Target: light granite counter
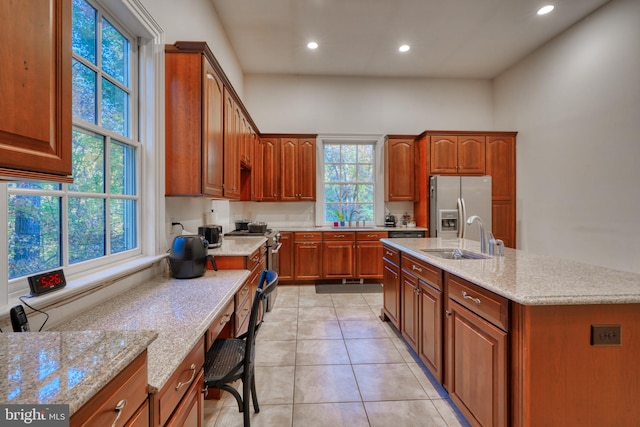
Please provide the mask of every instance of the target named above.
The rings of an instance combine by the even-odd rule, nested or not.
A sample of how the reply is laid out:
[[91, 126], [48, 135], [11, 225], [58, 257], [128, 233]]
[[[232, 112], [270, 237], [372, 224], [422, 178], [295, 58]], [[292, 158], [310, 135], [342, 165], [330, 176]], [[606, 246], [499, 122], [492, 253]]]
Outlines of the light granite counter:
[[70, 415], [83, 405], [97, 392], [127, 366], [151, 344], [158, 335], [155, 331], [113, 331], [88, 330], [68, 332], [10, 333], [0, 334], [0, 364], [4, 380], [0, 383], [0, 401], [12, 404], [69, 404]]
[[356, 226], [349, 227], [347, 226], [343, 227], [321, 226], [290, 226], [285, 227], [277, 227], [278, 231], [283, 232], [320, 232], [343, 231], [416, 231], [428, 231], [428, 228], [422, 227], [406, 227], [402, 226], [394, 227], [377, 226], [355, 227]]
[[151, 330], [157, 332], [157, 338], [148, 348], [148, 380], [150, 393], [156, 393], [161, 389], [174, 371], [204, 334], [215, 318], [221, 314], [226, 304], [230, 301], [249, 275], [249, 270], [226, 270], [216, 271], [208, 270], [203, 277], [190, 279], [156, 278], [116, 297], [86, 311], [57, 327], [58, 331], [91, 330], [126, 330], [130, 331]]
[[457, 248], [480, 252], [479, 242], [469, 240], [457, 239], [426, 238], [422, 239], [410, 238], [408, 239], [382, 239], [382, 242], [507, 298], [522, 305], [567, 305], [590, 304], [623, 304], [640, 303], [640, 275], [548, 256], [529, 253], [524, 251], [506, 248], [504, 257], [495, 257], [483, 260], [450, 260], [441, 258], [420, 249]]
[[209, 249], [208, 254], [216, 256], [249, 256], [256, 250], [262, 246], [268, 240], [264, 237], [235, 237], [231, 236], [229, 237], [223, 237], [222, 243], [221, 247]]

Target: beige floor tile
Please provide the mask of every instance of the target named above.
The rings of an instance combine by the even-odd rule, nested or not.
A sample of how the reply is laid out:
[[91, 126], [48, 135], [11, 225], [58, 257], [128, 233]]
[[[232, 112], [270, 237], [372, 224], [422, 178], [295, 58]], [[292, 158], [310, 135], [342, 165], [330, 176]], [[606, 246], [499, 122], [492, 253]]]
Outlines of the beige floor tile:
[[294, 378], [295, 366], [287, 366], [285, 367], [255, 367], [256, 388], [259, 404], [293, 404]]
[[298, 321], [310, 321], [333, 320], [337, 320], [336, 311], [333, 306], [329, 306], [325, 307], [300, 307], [298, 313]]
[[454, 404], [448, 399], [434, 399], [432, 401], [434, 405], [441, 415], [445, 421], [448, 427], [466, 427], [470, 425], [467, 421], [463, 419], [461, 415], [454, 409]]
[[375, 307], [379, 309], [382, 308], [383, 304], [383, 294], [381, 293], [366, 293], [361, 295], [363, 296], [363, 297], [367, 302], [370, 306]]
[[[252, 407], [250, 422], [252, 427], [259, 427], [292, 426], [293, 405], [266, 405], [260, 404], [260, 413], [254, 413]], [[205, 424], [205, 426], [226, 427], [243, 427], [243, 413], [239, 412], [237, 407], [224, 407], [214, 424]]]
[[285, 285], [281, 282], [280, 281], [277, 287], [278, 293], [278, 295], [299, 295], [300, 291], [300, 286], [294, 285]]
[[345, 426], [352, 427], [368, 427], [369, 425], [363, 405], [360, 401], [356, 403], [329, 403], [307, 404], [295, 404], [293, 410], [293, 427], [341, 427]]
[[375, 338], [373, 339], [345, 339], [345, 344], [352, 364], [385, 363], [400, 363], [405, 361], [389, 338]]
[[447, 427], [446, 423], [431, 401], [429, 400], [410, 400], [408, 401], [396, 401], [364, 402], [365, 407], [371, 427], [407, 426], [416, 427]]
[[389, 338], [388, 334], [383, 324], [380, 320], [353, 320], [351, 321], [341, 321], [340, 326], [345, 339], [354, 338]]
[[368, 305], [364, 306], [356, 306], [336, 307], [335, 310], [338, 320], [375, 320], [378, 318], [373, 312]]
[[303, 285], [299, 285], [298, 287], [300, 296], [301, 295], [307, 296], [312, 295], [317, 295], [316, 293], [316, 289], [314, 284], [305, 284]]
[[297, 349], [295, 355], [295, 361], [296, 365], [324, 365], [337, 364], [342, 365], [349, 364], [350, 360], [343, 340], [297, 340]]
[[342, 339], [343, 337], [339, 322], [336, 320], [330, 320], [326, 321], [298, 321], [298, 327], [297, 338], [298, 340], [315, 339]]
[[257, 342], [268, 341], [274, 341], [295, 340], [297, 335], [297, 322], [279, 322], [267, 321], [265, 320], [258, 333], [256, 340]]
[[390, 364], [374, 364], [352, 365], [361, 394], [364, 401], [406, 400], [427, 399], [428, 397], [426, 393], [406, 363], [394, 363]]
[[256, 366], [291, 366], [295, 365], [296, 353], [296, 340], [291, 340], [289, 341], [264, 341], [259, 344], [261, 345], [256, 345], [255, 362]]
[[333, 305], [336, 307], [353, 306], [368, 306], [367, 302], [361, 294], [330, 294], [333, 301]]
[[409, 368], [410, 368], [420, 383], [430, 399], [440, 399], [448, 397], [446, 392], [442, 386], [436, 382], [434, 378], [429, 374], [427, 372], [427, 368], [417, 363], [408, 363]]
[[290, 293], [283, 293], [279, 291], [275, 303], [274, 308], [277, 307], [279, 308], [284, 307], [298, 307], [299, 302], [299, 298], [298, 294]]
[[299, 307], [333, 307], [333, 301], [330, 295], [326, 295], [324, 294], [320, 295], [316, 294], [311, 294], [307, 296], [305, 294], [299, 301]]
[[270, 311], [265, 314], [265, 321], [274, 322], [284, 322], [282, 321], [291, 322], [296, 322], [298, 315], [298, 307], [280, 307], [276, 306]]
[[294, 403], [317, 403], [340, 402], [357, 402], [361, 401], [360, 393], [352, 369], [351, 365], [318, 365], [314, 366], [297, 366], [295, 373], [295, 382]]

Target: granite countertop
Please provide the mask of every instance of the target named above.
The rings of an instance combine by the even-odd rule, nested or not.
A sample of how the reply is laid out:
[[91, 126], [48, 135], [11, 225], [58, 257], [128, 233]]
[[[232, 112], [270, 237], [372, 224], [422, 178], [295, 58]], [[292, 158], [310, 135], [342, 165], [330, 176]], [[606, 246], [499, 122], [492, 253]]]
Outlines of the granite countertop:
[[425, 239], [411, 238], [407, 239], [381, 239], [382, 242], [449, 272], [523, 305], [566, 305], [589, 304], [617, 304], [640, 303], [640, 274], [620, 271], [588, 264], [506, 248], [503, 257], [496, 256], [490, 259], [480, 260], [453, 260], [443, 259], [420, 250], [426, 248], [459, 248], [480, 253], [479, 242], [459, 239], [423, 238]]
[[157, 338], [148, 346], [148, 380], [150, 393], [156, 393], [163, 387], [171, 375], [207, 330], [213, 321], [222, 311], [250, 274], [248, 270], [224, 270], [216, 271], [208, 270], [203, 277], [190, 279], [178, 279], [159, 277], [136, 287], [80, 314], [54, 328], [59, 331], [93, 330], [130, 331], [150, 330], [157, 332]]
[[4, 381], [0, 382], [0, 401], [12, 404], [69, 404], [70, 415], [75, 412], [146, 349], [158, 335], [155, 331], [115, 331], [88, 330], [84, 331], [21, 333], [10, 333], [0, 334], [0, 364]]
[[267, 240], [265, 237], [244, 237], [240, 236], [238, 237], [230, 236], [228, 237], [223, 237], [222, 243], [221, 247], [209, 249], [208, 254], [216, 256], [249, 256], [256, 250], [262, 246]]
[[278, 231], [283, 232], [319, 232], [342, 231], [428, 231], [428, 228], [424, 227], [406, 227], [402, 226], [394, 227], [377, 226], [355, 227], [342, 227], [322, 226], [289, 226], [285, 227], [277, 227]]

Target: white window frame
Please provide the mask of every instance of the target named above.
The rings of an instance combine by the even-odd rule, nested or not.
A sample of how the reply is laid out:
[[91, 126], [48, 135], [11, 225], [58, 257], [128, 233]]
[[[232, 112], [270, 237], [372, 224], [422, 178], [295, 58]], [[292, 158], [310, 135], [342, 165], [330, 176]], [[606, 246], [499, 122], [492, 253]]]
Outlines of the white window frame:
[[[164, 219], [165, 213], [163, 168], [164, 160], [164, 33], [139, 0], [94, 0], [108, 14], [111, 24], [124, 28], [137, 39], [137, 61], [138, 88], [137, 106], [138, 128], [132, 130], [134, 138], [140, 142], [136, 156], [138, 171], [138, 247], [135, 252], [129, 251], [64, 267], [67, 283], [67, 288], [30, 300], [30, 304], [40, 306], [60, 301], [98, 286], [104, 286], [132, 273], [148, 267], [165, 256], [166, 237], [164, 231]], [[6, 183], [0, 183], [0, 269], [4, 274], [4, 282], [8, 284], [8, 232], [7, 228], [8, 214], [8, 193]], [[11, 281], [8, 286], [0, 286], [0, 316], [7, 313], [11, 306], [19, 303], [18, 297], [29, 293], [27, 279], [22, 278]], [[114, 134], [114, 140], [124, 140], [121, 136]], [[84, 121], [81, 127], [91, 130]]]
[[325, 144], [374, 144], [374, 182], [376, 183], [374, 197], [374, 224], [365, 224], [370, 227], [384, 223], [384, 184], [384, 160], [383, 155], [384, 149], [385, 135], [368, 135], [366, 134], [351, 135], [323, 134], [316, 137], [316, 156], [317, 160], [316, 177], [316, 205], [315, 222], [318, 227], [333, 226], [324, 220], [325, 203], [324, 180], [324, 148]]

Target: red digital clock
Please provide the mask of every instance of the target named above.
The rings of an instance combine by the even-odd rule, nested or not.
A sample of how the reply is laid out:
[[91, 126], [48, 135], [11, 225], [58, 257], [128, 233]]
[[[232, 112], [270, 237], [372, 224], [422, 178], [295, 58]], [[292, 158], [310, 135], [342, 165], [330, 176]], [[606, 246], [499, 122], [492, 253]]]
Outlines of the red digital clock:
[[50, 292], [63, 287], [66, 285], [66, 280], [62, 269], [52, 271], [28, 277], [29, 287], [30, 285], [31, 294], [35, 296]]

